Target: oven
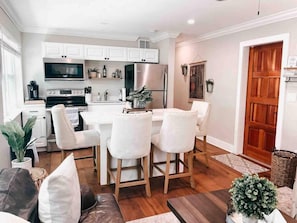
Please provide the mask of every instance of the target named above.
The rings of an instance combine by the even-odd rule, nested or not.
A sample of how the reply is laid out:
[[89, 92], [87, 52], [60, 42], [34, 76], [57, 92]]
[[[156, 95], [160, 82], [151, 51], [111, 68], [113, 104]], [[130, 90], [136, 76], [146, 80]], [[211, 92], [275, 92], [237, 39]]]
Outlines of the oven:
[[48, 147], [47, 151], [50, 152], [59, 150], [56, 145], [55, 142], [55, 136], [53, 124], [51, 114], [51, 108], [55, 105], [60, 104], [64, 104], [67, 110], [67, 108], [73, 108], [77, 109], [78, 113], [78, 123], [74, 128], [75, 131], [80, 131], [84, 129], [84, 125], [83, 120], [80, 114], [80, 112], [87, 111], [87, 103], [85, 102], [85, 98], [84, 89], [48, 89], [46, 92], [46, 106], [47, 114], [46, 112], [47, 131]]

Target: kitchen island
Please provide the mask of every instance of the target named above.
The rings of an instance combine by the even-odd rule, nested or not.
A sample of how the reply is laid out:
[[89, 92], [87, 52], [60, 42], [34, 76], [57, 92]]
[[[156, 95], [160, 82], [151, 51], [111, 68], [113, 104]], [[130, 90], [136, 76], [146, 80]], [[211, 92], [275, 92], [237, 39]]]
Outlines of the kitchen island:
[[[100, 182], [98, 182], [102, 185], [107, 185], [107, 140], [111, 135], [111, 133], [113, 118], [116, 114], [120, 114], [120, 111], [103, 111], [101, 112], [82, 112], [80, 113], [85, 123], [89, 128], [93, 128], [97, 129], [100, 133]], [[152, 134], [158, 133], [160, 129], [162, 124], [164, 111], [180, 111], [179, 109], [171, 108], [165, 109], [153, 109], [152, 114]], [[131, 171], [125, 171], [122, 175], [122, 180], [124, 181], [129, 180], [133, 180], [137, 178], [137, 171], [129, 170]], [[164, 161], [166, 158], [165, 154], [157, 150], [154, 154], [156, 161]], [[132, 160], [125, 160], [123, 163], [124, 166], [130, 165], [136, 161]], [[116, 163], [114, 159], [112, 161], [112, 166], [116, 168]], [[153, 176], [159, 175], [158, 171], [154, 171]], [[173, 165], [171, 171], [175, 171]], [[179, 170], [183, 171], [182, 165]], [[181, 159], [183, 159], [183, 154], [181, 154]]]

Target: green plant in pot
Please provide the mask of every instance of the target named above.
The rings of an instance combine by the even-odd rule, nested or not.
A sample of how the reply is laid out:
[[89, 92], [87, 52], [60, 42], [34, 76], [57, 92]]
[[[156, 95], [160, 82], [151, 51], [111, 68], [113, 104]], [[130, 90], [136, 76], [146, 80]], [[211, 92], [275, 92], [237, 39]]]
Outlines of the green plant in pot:
[[252, 222], [251, 220], [256, 223], [258, 219], [264, 219], [264, 215], [268, 215], [276, 208], [277, 202], [277, 197], [276, 186], [270, 181], [264, 177], [260, 177], [256, 174], [252, 175], [247, 174], [240, 178], [236, 178], [232, 183], [232, 186], [230, 190], [233, 207], [235, 208], [236, 212], [241, 213], [243, 218], [243, 222]]
[[34, 126], [35, 125], [37, 117], [35, 116], [31, 116], [27, 121], [26, 123], [22, 128], [19, 123], [15, 121], [10, 121], [3, 125], [0, 125], [0, 129], [2, 134], [6, 139], [13, 152], [15, 153], [17, 162], [24, 162], [25, 153], [28, 147], [34, 143], [37, 139], [32, 139], [31, 141], [33, 125]]
[[152, 96], [152, 92], [149, 90], [147, 90], [146, 86], [144, 86], [138, 90], [130, 92], [126, 99], [128, 101], [132, 102], [133, 104], [133, 108], [145, 108], [145, 107], [147, 103], [152, 101], [153, 100]]
[[88, 69], [89, 77], [90, 78], [96, 78], [98, 72], [98, 68], [90, 68]]

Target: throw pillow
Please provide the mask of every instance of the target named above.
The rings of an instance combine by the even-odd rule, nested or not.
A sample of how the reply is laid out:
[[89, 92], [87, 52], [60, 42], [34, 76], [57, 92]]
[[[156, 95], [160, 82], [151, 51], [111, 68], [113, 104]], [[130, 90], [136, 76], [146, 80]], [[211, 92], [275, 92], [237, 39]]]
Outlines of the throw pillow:
[[7, 222], [20, 223], [31, 223], [28, 221], [24, 220], [24, 219], [17, 216], [9, 213], [7, 212], [0, 212], [0, 222], [5, 222], [9, 223]]
[[[27, 220], [31, 220], [36, 218], [36, 216], [38, 193], [37, 189], [32, 179], [28, 170], [27, 169], [13, 168], [5, 168], [0, 171], [0, 211], [7, 212], [20, 217]], [[1, 223], [6, 221], [0, 221]]]
[[52, 223], [56, 222], [63, 223], [74, 222], [78, 222], [80, 218], [81, 208], [81, 201], [80, 188], [78, 176], [75, 163], [73, 154], [70, 154], [57, 168], [57, 169], [50, 174], [43, 182], [41, 185], [38, 198], [39, 202], [39, 209], [38, 207], [39, 214], [39, 218], [41, 222], [48, 223], [48, 222]]

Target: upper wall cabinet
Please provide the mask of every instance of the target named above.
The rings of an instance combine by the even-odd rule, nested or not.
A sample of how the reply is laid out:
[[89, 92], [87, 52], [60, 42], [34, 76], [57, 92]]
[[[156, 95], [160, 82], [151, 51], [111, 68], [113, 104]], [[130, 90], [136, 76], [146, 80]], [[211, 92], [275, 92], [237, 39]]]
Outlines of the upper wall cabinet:
[[158, 49], [154, 49], [136, 48], [127, 48], [127, 61], [134, 62], [145, 62], [158, 63], [159, 55]]
[[47, 42], [43, 42], [43, 57], [50, 58], [64, 58], [79, 59], [90, 60], [107, 61], [140, 62], [159, 63], [159, 53], [158, 49], [135, 48], [117, 47], [109, 46], [91, 45], [73, 44], [63, 43]]
[[84, 45], [85, 53], [85, 59], [88, 60], [96, 60], [115, 61], [126, 61], [127, 56], [126, 52], [126, 48], [122, 47], [114, 47], [104, 46], [88, 45]]
[[84, 50], [83, 45], [77, 44], [56, 43], [50, 42], [44, 42], [43, 45], [43, 57], [50, 58], [63, 58], [80, 59], [84, 59]]

